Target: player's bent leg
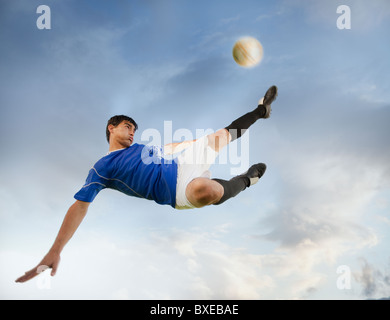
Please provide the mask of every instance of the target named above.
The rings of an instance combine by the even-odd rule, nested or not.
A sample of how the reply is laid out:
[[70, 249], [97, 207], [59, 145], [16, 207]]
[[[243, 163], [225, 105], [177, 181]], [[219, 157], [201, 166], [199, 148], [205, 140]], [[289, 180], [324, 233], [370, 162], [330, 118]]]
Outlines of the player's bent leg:
[[197, 208], [199, 208], [219, 202], [223, 195], [224, 191], [223, 186], [215, 181], [207, 178], [196, 178], [189, 183], [186, 189], [186, 196], [189, 202]]
[[225, 201], [234, 197], [247, 188], [257, 183], [264, 174], [266, 170], [266, 166], [263, 162], [252, 166], [243, 174], [235, 177], [228, 181], [220, 179], [196, 178], [189, 183], [186, 189], [186, 197], [191, 204], [197, 208], [199, 208], [210, 205], [219, 205], [225, 202]]
[[266, 166], [263, 162], [252, 166], [248, 170], [248, 171], [241, 175], [235, 177], [229, 180], [230, 181], [219, 179], [212, 179], [218, 183], [222, 186], [224, 190], [223, 195], [220, 200], [214, 203], [215, 205], [219, 205], [230, 199], [234, 197], [247, 188], [257, 183], [264, 174], [266, 170]]

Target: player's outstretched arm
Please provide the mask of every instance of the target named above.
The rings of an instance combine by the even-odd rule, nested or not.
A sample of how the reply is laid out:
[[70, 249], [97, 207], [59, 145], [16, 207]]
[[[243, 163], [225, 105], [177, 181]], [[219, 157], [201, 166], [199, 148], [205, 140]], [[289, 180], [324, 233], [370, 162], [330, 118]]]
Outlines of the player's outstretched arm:
[[39, 274], [42, 269], [46, 266], [52, 269], [51, 274], [53, 277], [56, 273], [59, 265], [60, 259], [60, 255], [63, 249], [68, 242], [71, 238], [79, 226], [87, 213], [88, 209], [90, 203], [80, 201], [76, 201], [69, 209], [65, 217], [59, 232], [55, 241], [53, 245], [47, 254], [43, 259], [37, 266], [32, 269], [28, 271], [22, 276], [17, 279], [16, 282], [25, 282], [32, 279]]

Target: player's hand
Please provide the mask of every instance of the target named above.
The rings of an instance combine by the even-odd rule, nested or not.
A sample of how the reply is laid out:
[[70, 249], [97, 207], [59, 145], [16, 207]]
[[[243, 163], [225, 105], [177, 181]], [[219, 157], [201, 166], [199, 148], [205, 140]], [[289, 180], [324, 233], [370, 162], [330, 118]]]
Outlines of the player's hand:
[[18, 278], [15, 282], [19, 282], [22, 283], [30, 280], [38, 275], [48, 268], [52, 268], [51, 275], [52, 277], [56, 274], [60, 261], [60, 256], [59, 254], [51, 253], [49, 252], [44, 258], [37, 266], [32, 269], [28, 271], [22, 276]]

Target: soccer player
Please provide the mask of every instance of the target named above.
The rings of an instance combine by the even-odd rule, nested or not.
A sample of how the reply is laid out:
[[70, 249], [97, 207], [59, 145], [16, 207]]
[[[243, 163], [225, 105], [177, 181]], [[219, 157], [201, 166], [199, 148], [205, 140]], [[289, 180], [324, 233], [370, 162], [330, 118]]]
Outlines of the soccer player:
[[[266, 165], [262, 163], [251, 166], [247, 172], [230, 180], [212, 179], [209, 169], [214, 162], [221, 149], [231, 142], [237, 139], [253, 124], [260, 118], [270, 118], [271, 104], [277, 96], [277, 86], [271, 86], [259, 102], [257, 108], [232, 122], [229, 126], [196, 140], [169, 144], [162, 149], [133, 143], [134, 135], [138, 127], [136, 122], [132, 118], [125, 116], [114, 116], [107, 123], [106, 134], [109, 145], [109, 153], [97, 162], [90, 171], [83, 187], [75, 195], [76, 202], [69, 208], [55, 241], [48, 253], [38, 265], [17, 279], [16, 282], [24, 282], [31, 279], [47, 266], [52, 269], [51, 276], [55, 275], [59, 265], [61, 252], [79, 226], [86, 214], [90, 204], [101, 190], [108, 188], [114, 189], [131, 196], [152, 200], [161, 205], [169, 205], [177, 209], [188, 209], [199, 208], [210, 205], [219, 205], [236, 196], [242, 191], [258, 182], [266, 170]], [[179, 154], [172, 160], [163, 157], [169, 154]]]

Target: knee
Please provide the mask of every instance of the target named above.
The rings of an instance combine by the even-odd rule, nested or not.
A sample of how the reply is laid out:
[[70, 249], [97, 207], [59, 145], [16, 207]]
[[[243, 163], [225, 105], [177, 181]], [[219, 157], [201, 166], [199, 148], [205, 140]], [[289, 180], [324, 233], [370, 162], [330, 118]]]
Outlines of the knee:
[[188, 195], [190, 202], [199, 207], [209, 205], [214, 203], [218, 201], [221, 197], [221, 190], [220, 190], [214, 186], [211, 180], [207, 179], [207, 181], [202, 181], [203, 179], [198, 181], [194, 180], [191, 184], [192, 184], [189, 197]]
[[215, 191], [213, 188], [206, 184], [198, 183], [196, 187], [194, 189], [194, 197], [197, 203], [204, 205], [207, 205], [211, 203], [215, 198]]

